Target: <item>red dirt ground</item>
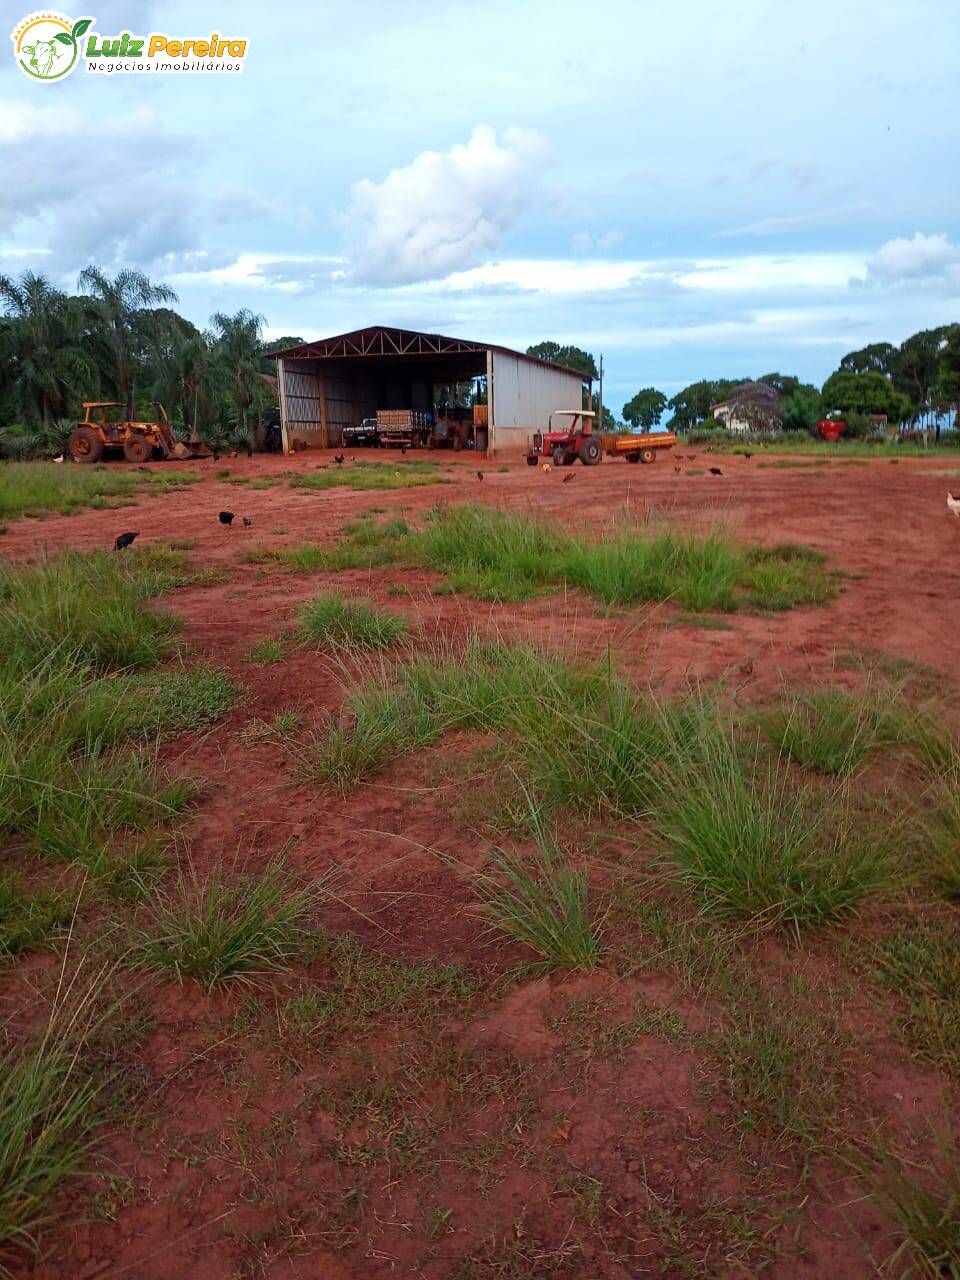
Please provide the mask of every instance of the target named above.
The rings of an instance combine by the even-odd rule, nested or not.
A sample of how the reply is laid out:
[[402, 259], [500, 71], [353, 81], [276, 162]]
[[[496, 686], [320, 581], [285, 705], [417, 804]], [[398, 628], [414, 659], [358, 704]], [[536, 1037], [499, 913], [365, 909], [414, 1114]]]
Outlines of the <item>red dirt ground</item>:
[[[636, 1002], [681, 1013], [694, 1036], [710, 1023], [709, 1004], [657, 969], [584, 977], [510, 978], [523, 953], [490, 937], [473, 913], [467, 884], [433, 850], [476, 868], [490, 845], [464, 818], [446, 775], [467, 747], [459, 742], [401, 763], [341, 799], [295, 779], [286, 749], [240, 739], [245, 724], [291, 707], [316, 727], [342, 704], [342, 682], [329, 662], [293, 649], [281, 664], [257, 667], [245, 660], [252, 645], [294, 624], [297, 605], [331, 582], [404, 614], [427, 635], [478, 627], [591, 653], [612, 649], [624, 673], [670, 691], [691, 680], [717, 680], [752, 660], [748, 697], [774, 693], [783, 678], [808, 686], [855, 681], [836, 656], [876, 653], [929, 665], [942, 675], [952, 699], [960, 676], [960, 524], [946, 513], [944, 497], [960, 467], [943, 458], [784, 468], [700, 453], [678, 476], [670, 460], [637, 469], [618, 462], [570, 472], [487, 465], [480, 483], [475, 458], [438, 456], [454, 484], [393, 491], [256, 491], [210, 477], [184, 491], [143, 498], [137, 508], [15, 522], [0, 539], [0, 554], [19, 561], [40, 550], [108, 548], [120, 530], [139, 527], [142, 543], [193, 540], [192, 562], [225, 570], [225, 581], [174, 592], [162, 602], [180, 617], [191, 655], [229, 670], [246, 690], [243, 702], [203, 735], [186, 735], [163, 747], [163, 765], [202, 784], [195, 816], [186, 831], [186, 854], [202, 870], [224, 856], [257, 870], [284, 849], [288, 864], [306, 878], [340, 867], [339, 903], [324, 909], [322, 925], [351, 933], [381, 958], [461, 964], [482, 990], [421, 1018], [384, 1015], [367, 1027], [304, 1046], [280, 1034], [283, 1001], [331, 975], [327, 955], [252, 990], [217, 992], [125, 975], [147, 1016], [146, 1038], [123, 1067], [147, 1084], [128, 1123], [114, 1125], [97, 1146], [117, 1183], [71, 1191], [36, 1263], [13, 1271], [43, 1280], [225, 1280], [229, 1277], [312, 1280], [578, 1277], [754, 1276], [776, 1242], [763, 1274], [782, 1280], [872, 1276], [890, 1246], [890, 1228], [839, 1166], [821, 1158], [798, 1194], [792, 1159], [731, 1138], [732, 1116], [690, 1041], [639, 1033], [618, 1054], [577, 1056], [576, 1027], [594, 1015], [607, 1029], [626, 1022]], [[298, 575], [238, 561], [241, 548], [335, 541], [343, 524], [372, 508], [418, 514], [439, 501], [480, 503], [552, 516], [571, 529], [595, 530], [622, 514], [662, 513], [683, 521], [722, 521], [751, 542], [815, 545], [847, 576], [834, 604], [767, 617], [734, 614], [726, 631], [691, 625], [671, 605], [604, 612], [574, 591], [502, 608], [429, 592], [436, 575], [405, 569]], [[957, 1085], [906, 1056], [875, 997], [854, 992], [843, 1011], [860, 1047], [841, 1084], [852, 1126], [882, 1117], [909, 1143], [926, 1122], [960, 1114]], [[833, 962], [815, 943], [802, 955], [768, 941], [756, 957], [773, 989], [801, 973], [815, 993]], [[0, 1017], [16, 1015], [53, 961], [30, 959], [0, 978]], [[258, 477], [330, 464], [330, 457], [313, 451], [291, 459], [231, 460], [231, 473]], [[251, 530], [216, 523], [222, 507], [253, 518]], [[749, 1247], [733, 1223], [742, 1212], [757, 1235]], [[686, 472], [719, 464], [723, 477]]]

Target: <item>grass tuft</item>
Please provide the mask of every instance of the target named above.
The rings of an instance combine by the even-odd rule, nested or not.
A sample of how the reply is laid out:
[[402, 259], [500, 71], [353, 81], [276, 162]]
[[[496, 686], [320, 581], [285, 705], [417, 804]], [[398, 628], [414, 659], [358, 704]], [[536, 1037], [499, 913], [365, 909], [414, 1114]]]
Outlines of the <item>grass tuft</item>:
[[152, 927], [140, 935], [138, 949], [141, 964], [171, 974], [179, 980], [194, 979], [208, 990], [228, 981], [253, 982], [266, 973], [286, 968], [306, 938], [305, 920], [318, 890], [297, 889], [279, 863], [273, 863], [260, 876], [244, 875], [228, 878], [219, 866], [202, 882], [194, 869], [180, 873], [172, 890], [157, 890], [152, 896]]
[[808, 785], [795, 784], [783, 759], [764, 761], [756, 744], [743, 746], [734, 724], [722, 721], [712, 708], [702, 707], [692, 745], [678, 750], [680, 766], [664, 778], [665, 801], [659, 820], [665, 860], [677, 882], [696, 893], [707, 909], [767, 926], [812, 926], [854, 909], [865, 898], [891, 886], [896, 878], [890, 848], [877, 834], [859, 828], [846, 794], [838, 791], [826, 798]]
[[896, 1225], [899, 1242], [885, 1264], [884, 1271], [907, 1280], [960, 1280], [960, 1149], [944, 1134], [933, 1133], [926, 1147], [932, 1157], [922, 1165], [888, 1151], [877, 1151], [868, 1161], [858, 1160], [858, 1171], [867, 1191], [878, 1206]]
[[555, 840], [547, 834], [537, 813], [531, 807], [531, 817], [536, 829], [537, 853], [532, 867], [518, 855], [499, 849], [492, 855], [496, 874], [484, 871], [476, 880], [484, 915], [499, 932], [530, 947], [541, 959], [542, 967], [589, 971], [595, 968], [600, 956], [599, 923], [590, 900], [590, 888], [586, 869], [573, 867]]
[[85, 1079], [81, 1070], [83, 1049], [91, 1030], [89, 1007], [94, 987], [78, 997], [69, 984], [60, 991], [38, 1044], [25, 1051], [0, 1050], [0, 1272], [4, 1272], [3, 1261], [19, 1250], [36, 1248], [38, 1231], [57, 1219], [52, 1202], [67, 1182], [85, 1173], [82, 1167], [98, 1117], [96, 1100], [103, 1085]]
[[305, 640], [319, 648], [339, 647], [360, 650], [373, 650], [384, 649], [407, 634], [407, 625], [403, 618], [378, 609], [369, 602], [348, 600], [335, 593], [323, 593], [301, 608], [301, 632]]

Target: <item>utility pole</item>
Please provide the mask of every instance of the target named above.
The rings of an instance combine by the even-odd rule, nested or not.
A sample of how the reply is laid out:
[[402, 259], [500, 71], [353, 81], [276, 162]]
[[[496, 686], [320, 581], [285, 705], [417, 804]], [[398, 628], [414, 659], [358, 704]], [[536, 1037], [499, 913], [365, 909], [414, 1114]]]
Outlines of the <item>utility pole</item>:
[[601, 352], [599, 367], [599, 412], [597, 425], [598, 431], [603, 431], [603, 356]]

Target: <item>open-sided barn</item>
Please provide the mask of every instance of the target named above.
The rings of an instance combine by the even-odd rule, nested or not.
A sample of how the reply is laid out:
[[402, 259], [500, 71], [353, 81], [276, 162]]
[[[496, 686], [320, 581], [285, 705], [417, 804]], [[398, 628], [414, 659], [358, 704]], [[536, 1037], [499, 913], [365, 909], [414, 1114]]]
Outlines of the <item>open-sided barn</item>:
[[472, 382], [486, 393], [486, 412], [476, 414], [467, 431], [467, 445], [487, 454], [526, 450], [534, 431], [545, 429], [552, 410], [581, 408], [585, 378], [581, 373], [498, 345], [381, 326], [373, 327], [314, 341], [276, 353], [284, 449], [288, 453], [298, 441], [323, 448], [342, 444], [344, 428], [376, 415], [379, 410], [407, 409], [434, 414], [439, 389]]

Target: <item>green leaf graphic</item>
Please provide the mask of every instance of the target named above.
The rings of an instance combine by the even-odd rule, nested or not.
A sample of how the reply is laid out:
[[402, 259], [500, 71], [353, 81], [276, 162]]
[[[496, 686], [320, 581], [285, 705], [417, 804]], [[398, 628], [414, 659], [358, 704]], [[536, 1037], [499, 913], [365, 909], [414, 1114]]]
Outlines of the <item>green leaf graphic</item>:
[[61, 32], [56, 34], [55, 38], [57, 41], [67, 45], [73, 45], [73, 37], [65, 32]]
[[75, 39], [84, 34], [92, 24], [93, 19], [89, 18], [82, 18], [75, 23], [72, 30], [72, 34]]

